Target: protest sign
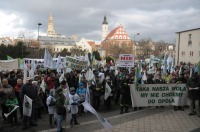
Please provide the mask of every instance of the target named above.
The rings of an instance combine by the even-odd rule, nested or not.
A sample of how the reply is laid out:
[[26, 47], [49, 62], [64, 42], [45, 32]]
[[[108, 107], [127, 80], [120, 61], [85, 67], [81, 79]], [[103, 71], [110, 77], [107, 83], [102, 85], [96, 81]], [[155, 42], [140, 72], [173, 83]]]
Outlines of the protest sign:
[[32, 110], [32, 99], [31, 99], [26, 95], [24, 95], [23, 106], [23, 115], [30, 116], [31, 116]]
[[119, 57], [118, 63], [119, 67], [134, 67], [134, 58], [133, 54], [120, 54]]
[[185, 84], [144, 84], [138, 85], [136, 88], [134, 84], [131, 84], [130, 87], [131, 94], [132, 104], [133, 107], [148, 106], [160, 106], [171, 105], [178, 106], [187, 105], [187, 89]]

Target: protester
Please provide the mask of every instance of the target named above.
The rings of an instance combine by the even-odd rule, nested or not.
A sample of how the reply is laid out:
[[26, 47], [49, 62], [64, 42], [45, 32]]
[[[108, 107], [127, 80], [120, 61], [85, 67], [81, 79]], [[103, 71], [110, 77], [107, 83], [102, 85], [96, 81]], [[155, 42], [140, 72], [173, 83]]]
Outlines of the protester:
[[199, 94], [200, 96], [200, 84], [199, 75], [197, 73], [193, 73], [191, 78], [189, 79], [188, 80], [186, 84], [186, 85], [188, 89], [188, 95], [190, 106], [190, 111], [189, 115], [193, 115], [197, 114], [200, 117], [199, 101], [200, 97]]
[[55, 103], [56, 108], [57, 118], [57, 132], [60, 132], [64, 129], [62, 127], [63, 115], [66, 111], [66, 109], [64, 105], [65, 103], [65, 98], [62, 92], [63, 92], [63, 89], [62, 88], [58, 88], [57, 90], [56, 105]]
[[[18, 106], [18, 101], [14, 94], [15, 93], [10, 93], [6, 101], [6, 106], [8, 109], [9, 114], [14, 108], [16, 106]], [[17, 122], [17, 109], [15, 110], [8, 116], [9, 120], [9, 121], [11, 124], [12, 126], [13, 124], [13, 118], [16, 124]]]
[[23, 109], [22, 102], [20, 98], [20, 91], [23, 84], [23, 80], [21, 79], [17, 79], [17, 84], [14, 88], [15, 95], [17, 98], [19, 104], [20, 118], [21, 120], [23, 117]]
[[53, 126], [52, 122], [54, 118], [54, 114], [55, 108], [56, 100], [53, 96], [53, 91], [54, 93], [53, 89], [51, 89], [48, 97], [46, 101], [46, 103], [48, 107], [49, 117], [49, 123], [51, 128], [53, 128]]
[[0, 88], [0, 102], [2, 110], [2, 116], [5, 122], [7, 120], [5, 116], [4, 117], [4, 113], [8, 113], [8, 108], [6, 106], [6, 101], [9, 95], [13, 93], [14, 93], [14, 91], [11, 85], [8, 84], [8, 79], [4, 78], [2, 81], [2, 84]]
[[78, 103], [80, 99], [78, 95], [77, 95], [74, 87], [71, 87], [70, 90], [70, 94], [69, 99], [71, 100], [69, 100], [71, 115], [72, 113], [72, 119], [71, 117], [70, 124], [72, 128], [73, 126], [74, 125], [80, 125], [77, 120], [78, 107]]
[[[36, 121], [36, 107], [37, 103], [38, 95], [37, 87], [36, 86], [32, 84], [32, 78], [27, 78], [27, 83], [26, 83], [23, 85], [22, 86], [20, 93], [21, 100], [24, 101], [24, 97], [25, 95], [29, 97], [31, 100], [32, 98], [32, 106], [29, 106], [33, 109], [31, 111], [31, 115], [30, 117], [26, 115], [23, 115], [23, 125], [22, 130], [24, 130], [28, 128], [30, 126], [28, 125], [33, 126], [37, 126]], [[25, 107], [29, 107], [28, 105], [26, 106], [22, 106]]]

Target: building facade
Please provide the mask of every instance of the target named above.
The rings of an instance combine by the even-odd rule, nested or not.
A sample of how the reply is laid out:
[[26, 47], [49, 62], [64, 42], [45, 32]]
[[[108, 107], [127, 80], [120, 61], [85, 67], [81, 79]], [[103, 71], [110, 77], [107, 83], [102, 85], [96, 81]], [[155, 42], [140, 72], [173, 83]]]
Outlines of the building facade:
[[193, 29], [177, 32], [176, 33], [176, 59], [175, 63], [178, 65], [182, 62], [195, 64], [199, 62], [200, 60], [200, 28], [195, 28], [197, 29]]
[[133, 43], [131, 39], [130, 39], [123, 26], [120, 24], [119, 26], [111, 31], [101, 43], [101, 48], [106, 51], [106, 55], [110, 55], [116, 58], [119, 54], [133, 53], [133, 48], [132, 48]]

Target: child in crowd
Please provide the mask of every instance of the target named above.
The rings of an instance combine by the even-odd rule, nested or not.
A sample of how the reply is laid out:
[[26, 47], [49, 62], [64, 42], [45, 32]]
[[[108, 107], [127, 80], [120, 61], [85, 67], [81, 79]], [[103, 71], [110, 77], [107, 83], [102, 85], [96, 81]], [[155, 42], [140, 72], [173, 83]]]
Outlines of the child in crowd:
[[74, 125], [79, 125], [78, 120], [77, 122], [77, 117], [76, 116], [78, 112], [78, 108], [79, 96], [76, 94], [75, 89], [76, 88], [72, 87], [70, 89], [70, 93], [69, 97], [70, 101], [69, 99], [70, 108], [72, 116], [71, 121], [70, 119], [70, 124], [72, 128], [73, 126]]
[[[18, 105], [18, 101], [14, 94], [15, 93], [10, 93], [6, 101], [6, 107], [8, 107], [8, 112], [11, 112], [14, 108], [14, 107]], [[17, 122], [17, 109], [15, 110], [8, 116], [9, 120], [9, 121], [11, 124], [12, 126], [13, 124], [13, 118], [16, 124]]]
[[81, 103], [83, 103], [85, 101], [86, 91], [86, 86], [85, 88], [84, 84], [80, 84], [79, 87], [76, 92], [80, 98], [79, 103], [79, 107], [78, 105], [79, 111], [78, 109], [79, 115], [83, 115], [84, 113], [84, 108]]
[[54, 97], [53, 96], [53, 92], [54, 92], [52, 88], [49, 93], [49, 95], [46, 101], [47, 107], [48, 105], [49, 119], [50, 127], [53, 128], [53, 127], [52, 123], [55, 109], [55, 103], [56, 101]]

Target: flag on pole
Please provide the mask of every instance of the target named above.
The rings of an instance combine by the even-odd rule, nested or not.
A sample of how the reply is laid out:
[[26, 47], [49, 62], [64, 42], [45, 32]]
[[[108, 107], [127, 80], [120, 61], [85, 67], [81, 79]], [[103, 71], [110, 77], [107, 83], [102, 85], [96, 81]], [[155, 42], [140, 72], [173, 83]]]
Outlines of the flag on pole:
[[31, 60], [31, 69], [29, 75], [29, 77], [34, 78], [35, 71], [36, 69], [35, 60]]
[[107, 82], [106, 83], [105, 90], [104, 99], [106, 100], [109, 96], [111, 93], [111, 89]]
[[32, 99], [31, 99], [26, 95], [24, 95], [23, 106], [23, 115], [30, 116], [31, 116], [32, 110]]
[[13, 58], [11, 56], [7, 55], [7, 60], [13, 60]]
[[12, 112], [16, 110], [19, 106], [14, 106], [14, 107], [11, 112], [7, 113], [4, 113], [4, 116], [7, 118]]
[[58, 73], [61, 73], [61, 69], [65, 68], [64, 67], [61, 60], [61, 56], [59, 54], [57, 62], [56, 67]]
[[22, 69], [24, 68], [23, 61], [23, 59], [18, 58], [18, 60], [19, 68]]
[[51, 68], [53, 68], [54, 64], [54, 62], [52, 57], [47, 48], [45, 48], [44, 61], [44, 67]]
[[90, 63], [89, 58], [87, 53], [85, 56], [85, 59], [83, 59], [87, 62], [87, 66], [90, 66]]
[[91, 81], [89, 80], [94, 80], [95, 82], [95, 77], [93, 71], [89, 68], [86, 73], [85, 76], [86, 80]]
[[83, 102], [82, 104], [86, 110], [87, 110], [94, 114], [102, 125], [106, 130], [111, 130], [112, 128], [112, 127], [105, 118], [102, 117], [91, 105], [87, 102]]

